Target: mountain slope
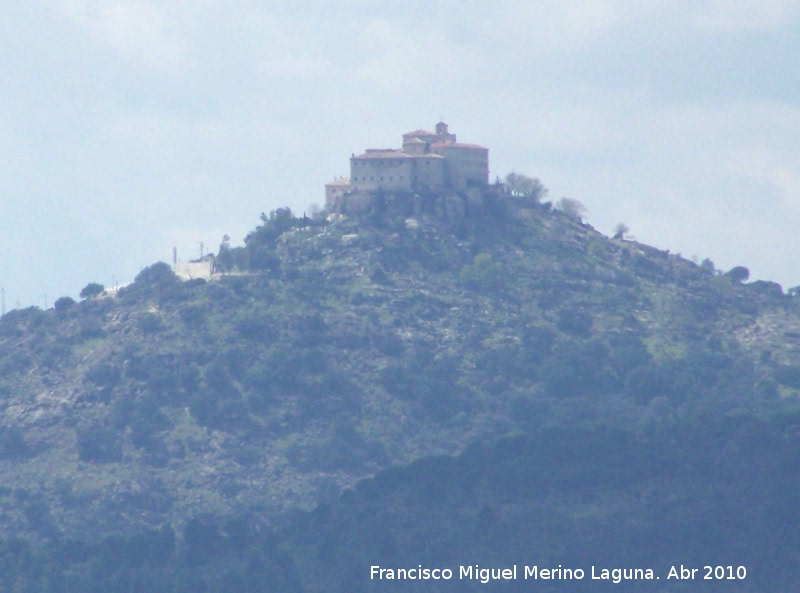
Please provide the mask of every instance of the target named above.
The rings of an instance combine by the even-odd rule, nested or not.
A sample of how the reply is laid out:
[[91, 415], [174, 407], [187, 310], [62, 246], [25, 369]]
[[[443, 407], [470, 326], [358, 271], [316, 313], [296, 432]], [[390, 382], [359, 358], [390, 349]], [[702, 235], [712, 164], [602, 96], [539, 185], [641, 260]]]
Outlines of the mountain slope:
[[[608, 429], [630, 444], [677, 428], [701, 435], [711, 417], [722, 436], [707, 443], [751, 455], [737, 428], [743, 421], [780, 428], [780, 438], [794, 439], [800, 383], [800, 319], [797, 302], [771, 283], [749, 283], [632, 241], [612, 240], [559, 211], [489, 190], [482, 195], [403, 197], [377, 202], [364, 215], [309, 222], [279, 210], [266, 218], [234, 255], [242, 269], [211, 281], [180, 282], [165, 264], [152, 265], [116, 295], [60, 303], [56, 310], [25, 309], [0, 318], [0, 391], [5, 405], [0, 436], [0, 533], [37, 544], [79, 540], [87, 544], [147, 533], [158, 541], [177, 532], [176, 554], [191, 548], [192, 530], [207, 527], [221, 538], [223, 517], [236, 517], [280, 531], [289, 511], [336, 503], [341, 491], [385, 469], [434, 456], [462, 454], [471, 443], [489, 443], [508, 434], [588, 434]], [[302, 545], [277, 534], [294, 560], [302, 564]], [[501, 492], [475, 499], [481, 506], [508, 496]], [[668, 474], [647, 477], [647, 492]], [[668, 486], [678, 492], [689, 482], [681, 477]]]

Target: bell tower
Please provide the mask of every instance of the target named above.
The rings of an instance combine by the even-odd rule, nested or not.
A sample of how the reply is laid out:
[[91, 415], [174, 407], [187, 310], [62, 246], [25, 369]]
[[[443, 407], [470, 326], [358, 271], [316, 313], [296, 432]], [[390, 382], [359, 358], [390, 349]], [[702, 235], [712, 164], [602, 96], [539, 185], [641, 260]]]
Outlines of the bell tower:
[[437, 137], [435, 142], [455, 143], [456, 139], [455, 134], [448, 133], [448, 126], [445, 122], [440, 120], [435, 127], [435, 132]]

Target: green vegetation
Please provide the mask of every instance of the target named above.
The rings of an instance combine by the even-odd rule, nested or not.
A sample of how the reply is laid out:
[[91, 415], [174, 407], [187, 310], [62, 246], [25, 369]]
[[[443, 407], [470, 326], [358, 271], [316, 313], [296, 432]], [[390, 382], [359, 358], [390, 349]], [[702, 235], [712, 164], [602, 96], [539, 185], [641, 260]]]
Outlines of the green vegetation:
[[[562, 197], [553, 205], [556, 209], [562, 212], [569, 217], [580, 222], [582, 215], [586, 212], [586, 208], [579, 200], [572, 198]], [[617, 238], [618, 232], [616, 232], [614, 238]]]
[[548, 191], [538, 178], [533, 178], [512, 172], [505, 176], [505, 183], [513, 196], [522, 197], [538, 203], [547, 196]]
[[[493, 189], [481, 195], [386, 200], [361, 217], [299, 218], [286, 208], [269, 213], [238, 249], [223, 238], [214, 281], [180, 281], [164, 262], [147, 267], [114, 297], [92, 282], [81, 293], [81, 302], [59, 298], [53, 311], [19, 309], [0, 317], [0, 505], [0, 591], [378, 591], [367, 579], [369, 564], [603, 564], [660, 568], [669, 563], [747, 564], [749, 578], [732, 589], [709, 583], [708, 590], [788, 590], [797, 576], [797, 435], [800, 424], [800, 304], [772, 283], [747, 283], [742, 270], [719, 276], [710, 261], [699, 265], [630, 240], [612, 240], [521, 191], [509, 195]], [[697, 587], [663, 582], [637, 591], [687, 591]], [[514, 590], [511, 585], [466, 584], [462, 590]], [[396, 590], [455, 590], [405, 583]]]
[[79, 295], [81, 299], [95, 297], [101, 294], [105, 291], [105, 287], [101, 284], [93, 282], [91, 282], [84, 287], [81, 291]]

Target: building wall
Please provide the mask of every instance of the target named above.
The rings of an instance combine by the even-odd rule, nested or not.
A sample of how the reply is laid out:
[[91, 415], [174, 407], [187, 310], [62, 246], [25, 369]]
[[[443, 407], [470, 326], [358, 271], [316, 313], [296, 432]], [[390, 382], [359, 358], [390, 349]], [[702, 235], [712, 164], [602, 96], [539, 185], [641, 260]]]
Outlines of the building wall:
[[489, 170], [488, 165], [488, 149], [470, 146], [446, 145], [439, 145], [432, 150], [436, 153], [443, 156], [448, 164], [448, 184], [453, 189], [460, 190], [467, 187], [488, 185]]
[[451, 189], [459, 191], [469, 187], [488, 185], [488, 149], [476, 145], [456, 143], [456, 135], [449, 133], [445, 122], [438, 122], [435, 133], [419, 130], [403, 134], [403, 149], [367, 149], [365, 153], [351, 158], [350, 167], [350, 184], [346, 186], [334, 182], [326, 186], [326, 204], [334, 205], [339, 198], [348, 192], [371, 191], [400, 192]]
[[430, 190], [443, 189], [447, 186], [446, 163], [444, 159], [433, 155], [426, 155], [411, 159], [414, 164], [414, 182], [413, 186], [415, 190]]
[[406, 157], [368, 158], [360, 158], [356, 157], [351, 159], [351, 187], [355, 190], [407, 191], [412, 188], [414, 180], [413, 166], [412, 159]]
[[343, 178], [334, 181], [325, 185], [325, 194], [326, 206], [331, 207], [335, 206], [339, 198], [346, 193], [351, 190], [351, 185], [349, 179]]
[[208, 280], [212, 277], [214, 263], [213, 259], [209, 258], [201, 261], [189, 262], [179, 262], [174, 265], [174, 273], [181, 279], [186, 280], [200, 278]]
[[415, 137], [408, 140], [404, 140], [403, 146], [403, 150], [406, 154], [415, 155], [425, 154], [429, 148], [429, 144]]

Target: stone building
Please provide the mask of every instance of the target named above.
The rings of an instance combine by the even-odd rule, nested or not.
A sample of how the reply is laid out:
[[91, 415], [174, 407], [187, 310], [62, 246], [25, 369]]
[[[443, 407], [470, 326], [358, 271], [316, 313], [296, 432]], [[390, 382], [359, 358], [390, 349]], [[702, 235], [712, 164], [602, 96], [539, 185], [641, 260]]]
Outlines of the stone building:
[[363, 154], [351, 156], [349, 180], [339, 179], [326, 185], [326, 205], [333, 208], [340, 198], [348, 193], [361, 192], [371, 192], [461, 191], [469, 187], [480, 187], [488, 185], [488, 149], [475, 144], [457, 143], [455, 134], [449, 133], [447, 123], [438, 122], [434, 132], [418, 130], [403, 134], [403, 148], [368, 149]]
[[340, 177], [330, 182], [325, 185], [325, 204], [335, 204], [338, 199], [350, 190], [350, 179], [346, 177]]

